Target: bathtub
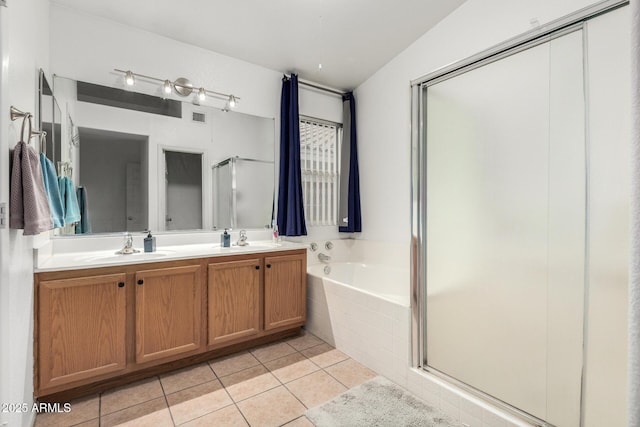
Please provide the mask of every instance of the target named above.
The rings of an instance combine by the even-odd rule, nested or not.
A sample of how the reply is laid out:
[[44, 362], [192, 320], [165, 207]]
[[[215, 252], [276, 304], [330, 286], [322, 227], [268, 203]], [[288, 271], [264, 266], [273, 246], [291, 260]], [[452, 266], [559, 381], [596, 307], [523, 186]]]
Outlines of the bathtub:
[[351, 262], [336, 262], [338, 263], [318, 264], [309, 266], [306, 273], [316, 279], [326, 280], [364, 293], [371, 296], [380, 298], [393, 303], [408, 307], [409, 303], [408, 285], [409, 281], [409, 273], [406, 269], [378, 264], [371, 264]]
[[[341, 252], [339, 246], [341, 242], [337, 241], [333, 252], [323, 251], [335, 260], [328, 263], [313, 263], [307, 266], [307, 320], [306, 329], [371, 369], [401, 384], [406, 382], [410, 342], [409, 269], [400, 263], [382, 263], [383, 259], [374, 259], [370, 262], [360, 255], [371, 251], [350, 250]], [[311, 261], [317, 258], [317, 253], [308, 253]], [[374, 244], [356, 241], [355, 246]], [[385, 245], [386, 253], [390, 253], [389, 247]]]

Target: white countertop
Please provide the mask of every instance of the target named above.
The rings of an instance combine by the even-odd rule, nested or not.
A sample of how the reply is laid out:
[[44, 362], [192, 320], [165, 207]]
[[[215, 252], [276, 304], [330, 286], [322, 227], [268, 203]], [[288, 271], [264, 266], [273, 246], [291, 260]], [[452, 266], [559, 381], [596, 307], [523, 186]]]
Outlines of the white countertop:
[[292, 250], [307, 248], [304, 244], [289, 242], [273, 243], [269, 241], [254, 241], [245, 246], [234, 246], [226, 248], [214, 243], [167, 246], [158, 246], [156, 252], [144, 253], [141, 247], [139, 253], [125, 255], [117, 254], [112, 250], [107, 250], [76, 252], [66, 252], [53, 255], [34, 269], [35, 273], [67, 270], [71, 270], [158, 262], [187, 259], [235, 255]]

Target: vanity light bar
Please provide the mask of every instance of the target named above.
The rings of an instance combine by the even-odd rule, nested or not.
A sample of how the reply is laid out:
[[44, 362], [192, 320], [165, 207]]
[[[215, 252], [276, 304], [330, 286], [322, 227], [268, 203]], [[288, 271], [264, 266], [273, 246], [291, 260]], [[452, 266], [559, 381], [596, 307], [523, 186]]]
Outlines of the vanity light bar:
[[[133, 72], [129, 70], [114, 69], [114, 71], [123, 74], [128, 85], [132, 85], [135, 84], [135, 78], [140, 78], [145, 80], [149, 80], [161, 83], [163, 87], [163, 92], [168, 93], [172, 91], [166, 89], [173, 87], [178, 94], [184, 96], [190, 95], [195, 89], [188, 79], [180, 78], [173, 81], [166, 79], [162, 79], [146, 75]], [[230, 108], [233, 108], [241, 98], [231, 94], [227, 94], [210, 90], [202, 87], [197, 90], [197, 96], [202, 101], [209, 95], [227, 100]]]

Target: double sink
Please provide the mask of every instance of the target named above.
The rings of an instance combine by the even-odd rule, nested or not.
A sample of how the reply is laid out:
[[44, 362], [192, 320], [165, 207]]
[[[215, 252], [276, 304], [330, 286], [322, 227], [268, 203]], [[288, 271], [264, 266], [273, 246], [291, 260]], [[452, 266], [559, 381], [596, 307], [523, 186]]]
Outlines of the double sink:
[[186, 258], [199, 256], [232, 254], [258, 252], [273, 250], [283, 245], [279, 243], [263, 242], [251, 242], [245, 246], [241, 246], [221, 247], [220, 245], [202, 244], [174, 246], [170, 246], [151, 252], [138, 252], [130, 254], [119, 254], [112, 251], [100, 251], [79, 254], [75, 257], [75, 261], [79, 264], [131, 263], [142, 262], [158, 259], [173, 258]]

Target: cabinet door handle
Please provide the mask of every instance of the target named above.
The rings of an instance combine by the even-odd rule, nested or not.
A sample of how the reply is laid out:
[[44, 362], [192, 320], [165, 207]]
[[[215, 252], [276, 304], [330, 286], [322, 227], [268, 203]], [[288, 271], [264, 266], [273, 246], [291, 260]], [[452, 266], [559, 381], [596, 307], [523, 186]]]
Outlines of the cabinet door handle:
[[142, 285], [144, 283], [143, 279], [138, 279], [137, 282], [138, 285]]
[[119, 288], [121, 288], [125, 286], [125, 283], [123, 282], [119, 282], [118, 285]]
[[258, 266], [255, 266], [255, 269], [258, 270], [260, 269], [260, 266], [256, 265]]
[[271, 268], [271, 264], [266, 264], [267, 269], [268, 268]]

